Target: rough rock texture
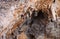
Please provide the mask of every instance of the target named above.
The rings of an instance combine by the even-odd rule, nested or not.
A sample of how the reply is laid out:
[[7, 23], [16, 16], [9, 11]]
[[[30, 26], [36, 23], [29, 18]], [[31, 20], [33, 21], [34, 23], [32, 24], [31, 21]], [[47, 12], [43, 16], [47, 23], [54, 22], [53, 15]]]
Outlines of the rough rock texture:
[[60, 1], [58, 0], [0, 0], [0, 39], [60, 39], [60, 11], [59, 13], [60, 9]]

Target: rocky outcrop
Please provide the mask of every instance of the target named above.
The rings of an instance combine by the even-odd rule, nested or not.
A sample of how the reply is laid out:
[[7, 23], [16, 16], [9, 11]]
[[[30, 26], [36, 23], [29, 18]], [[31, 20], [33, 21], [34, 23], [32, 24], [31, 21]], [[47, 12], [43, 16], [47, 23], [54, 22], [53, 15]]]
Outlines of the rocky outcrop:
[[59, 16], [60, 18], [59, 12], [60, 8], [59, 7], [60, 5], [58, 0], [28, 0], [30, 1], [26, 0], [2, 0], [4, 1], [1, 0], [0, 3], [1, 7], [0, 5], [0, 38], [3, 39], [60, 39], [60, 26], [59, 28], [60, 24], [59, 26], [60, 22], [59, 19], [60, 21]]

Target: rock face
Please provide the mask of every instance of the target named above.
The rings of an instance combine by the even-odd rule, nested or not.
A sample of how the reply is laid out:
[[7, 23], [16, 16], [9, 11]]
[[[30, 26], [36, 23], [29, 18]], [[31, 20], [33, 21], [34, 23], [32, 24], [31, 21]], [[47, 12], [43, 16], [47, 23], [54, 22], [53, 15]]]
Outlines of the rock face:
[[60, 39], [60, 12], [59, 14], [60, 8], [60, 1], [58, 0], [0, 0], [0, 38], [3, 39]]

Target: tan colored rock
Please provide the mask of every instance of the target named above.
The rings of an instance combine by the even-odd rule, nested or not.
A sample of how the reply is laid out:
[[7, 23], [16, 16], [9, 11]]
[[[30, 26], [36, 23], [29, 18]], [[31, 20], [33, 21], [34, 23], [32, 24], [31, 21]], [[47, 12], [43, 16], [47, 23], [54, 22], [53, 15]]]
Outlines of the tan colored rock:
[[17, 39], [28, 39], [25, 33], [23, 32], [19, 35], [17, 35]]

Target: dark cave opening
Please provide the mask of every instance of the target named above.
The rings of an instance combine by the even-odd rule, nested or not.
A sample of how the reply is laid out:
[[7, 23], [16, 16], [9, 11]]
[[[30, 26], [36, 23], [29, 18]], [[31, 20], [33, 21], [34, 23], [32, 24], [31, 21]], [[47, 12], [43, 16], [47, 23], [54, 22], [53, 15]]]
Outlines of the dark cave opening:
[[41, 9], [38, 13], [37, 17], [38, 17], [42, 19], [46, 18], [44, 16], [44, 12], [41, 11]]
[[[31, 17], [31, 21], [30, 25], [34, 23], [40, 23], [40, 22], [44, 24], [45, 26], [47, 22], [48, 24], [48, 16], [47, 12], [41, 11], [43, 10], [35, 11], [35, 9], [32, 13]], [[36, 15], [36, 13], [37, 13], [37, 14]]]
[[[35, 9], [32, 13], [32, 17], [30, 18], [35, 19], [48, 19], [48, 14], [47, 13], [42, 11], [43, 10], [35, 11]], [[35, 16], [36, 14], [37, 11], [37, 16]]]

